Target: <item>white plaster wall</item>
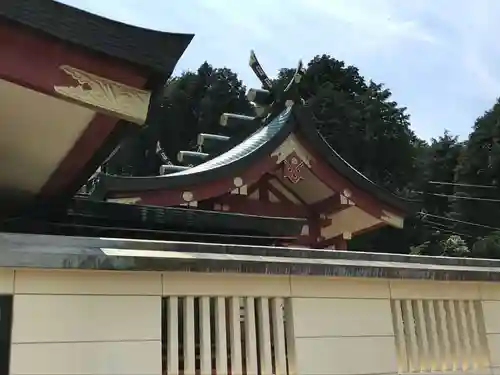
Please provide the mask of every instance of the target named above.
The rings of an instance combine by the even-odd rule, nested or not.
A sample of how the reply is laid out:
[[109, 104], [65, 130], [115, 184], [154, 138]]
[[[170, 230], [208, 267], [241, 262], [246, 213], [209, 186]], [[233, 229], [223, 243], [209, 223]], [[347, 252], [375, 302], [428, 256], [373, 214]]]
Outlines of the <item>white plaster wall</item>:
[[161, 374], [161, 296], [246, 296], [291, 298], [292, 314], [287, 316], [295, 342], [290, 361], [295, 375], [360, 375], [377, 374], [394, 375], [399, 373], [391, 312], [391, 299], [482, 300], [486, 334], [492, 368], [480, 374], [500, 374], [500, 283], [473, 283], [339, 278], [300, 276], [237, 275], [233, 274], [141, 273], [84, 271], [60, 271], [10, 270], [2, 269], [0, 273], [0, 294], [14, 294], [12, 342], [10, 373], [14, 375], [115, 375], [124, 374], [144, 375]]
[[395, 351], [389, 296], [389, 286], [387, 281], [375, 280], [371, 281], [310, 277], [291, 277], [291, 286], [294, 332], [296, 340], [296, 359], [297, 373], [301, 375], [395, 374], [397, 373], [397, 362]]
[[[484, 363], [491, 363], [492, 367], [486, 366], [467, 373], [482, 374], [500, 374], [500, 283], [444, 282], [421, 280], [393, 280], [315, 277], [291, 277], [291, 293], [293, 312], [293, 322], [296, 350], [297, 375], [399, 374], [394, 328], [391, 311], [391, 300], [482, 300], [484, 310], [487, 339], [491, 354], [484, 352]], [[457, 370], [445, 373], [464, 374], [464, 371]]]
[[[10, 371], [12, 375], [60, 375], [114, 375], [123, 374], [146, 375], [161, 374], [161, 300], [162, 286], [160, 273], [132, 273], [65, 271], [44, 271], [20, 270], [15, 272], [13, 289], [14, 298], [11, 358]], [[2, 278], [0, 274], [0, 289], [2, 286]]]
[[483, 283], [480, 288], [483, 310], [486, 334], [487, 341], [489, 349], [490, 360], [492, 369], [492, 374], [496, 375], [500, 373], [500, 283]]

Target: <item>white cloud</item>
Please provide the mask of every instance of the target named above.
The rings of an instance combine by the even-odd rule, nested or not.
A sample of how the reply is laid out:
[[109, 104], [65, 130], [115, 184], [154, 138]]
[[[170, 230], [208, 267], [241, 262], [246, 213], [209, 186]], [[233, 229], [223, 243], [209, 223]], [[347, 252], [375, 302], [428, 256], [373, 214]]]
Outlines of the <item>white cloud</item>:
[[412, 40], [435, 43], [437, 41], [435, 36], [427, 30], [421, 26], [417, 20], [407, 19], [403, 19], [395, 10], [392, 1], [378, 0], [380, 1], [354, 0], [303, 0], [303, 7], [316, 10], [318, 16], [327, 17], [331, 17], [337, 21], [345, 24], [349, 31], [360, 32], [364, 33], [365, 41], [368, 42], [373, 39], [384, 39], [390, 42], [396, 40]]

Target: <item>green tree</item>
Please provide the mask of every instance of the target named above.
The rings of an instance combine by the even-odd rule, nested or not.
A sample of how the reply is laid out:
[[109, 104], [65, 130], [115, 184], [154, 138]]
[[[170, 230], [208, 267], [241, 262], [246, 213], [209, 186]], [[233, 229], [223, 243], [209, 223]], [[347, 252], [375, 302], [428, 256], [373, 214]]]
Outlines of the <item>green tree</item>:
[[431, 232], [428, 240], [419, 245], [410, 247], [410, 254], [415, 255], [439, 256], [458, 257], [467, 257], [471, 255], [467, 242], [458, 235], [443, 235], [438, 231]]
[[466, 242], [458, 235], [452, 235], [440, 242], [443, 249], [442, 256], [459, 257], [466, 257], [470, 255], [470, 251]]
[[[389, 89], [372, 81], [366, 82], [355, 66], [345, 66], [345, 63], [327, 55], [321, 55], [310, 61], [301, 86], [301, 93], [304, 99], [309, 100], [315, 117], [316, 126], [331, 146], [341, 155], [369, 178], [393, 190], [404, 191], [412, 181], [415, 169], [416, 143], [418, 139], [410, 129], [409, 116], [404, 107], [399, 107], [395, 101], [390, 100], [392, 95]], [[290, 78], [293, 73], [292, 69], [282, 69], [274, 83], [281, 88]]]
[[111, 173], [141, 176], [158, 174], [161, 162], [156, 153], [157, 142], [159, 141], [167, 156], [176, 165], [178, 152], [182, 150], [195, 150], [197, 135], [202, 132], [216, 134], [223, 134], [233, 137], [243, 137], [245, 129], [225, 129], [219, 125], [219, 119], [222, 113], [227, 112], [246, 114], [251, 114], [253, 109], [246, 98], [246, 89], [235, 73], [226, 68], [214, 68], [205, 61], [196, 72], [186, 72], [177, 77], [172, 78], [166, 85], [162, 96], [156, 99], [151, 108], [151, 112], [147, 126], [141, 133], [124, 143], [120, 150], [108, 164], [108, 169]]
[[475, 242], [472, 248], [471, 252], [474, 257], [485, 258], [496, 259], [500, 258], [500, 231], [495, 231]]
[[[452, 136], [449, 132], [445, 130], [444, 134], [436, 139], [432, 139], [430, 145], [420, 154], [420, 159], [423, 179], [418, 182], [417, 189], [422, 192], [423, 205], [427, 212], [437, 215], [444, 216], [448, 214], [451, 210], [451, 204], [450, 197], [455, 193], [455, 188], [453, 184], [459, 159], [463, 148], [463, 143], [459, 142], [457, 136]], [[432, 181], [444, 182], [446, 184], [428, 184]]]
[[[500, 227], [500, 204], [487, 199], [500, 199], [500, 103], [498, 99], [493, 107], [475, 121], [473, 130], [470, 134], [460, 158], [457, 169], [457, 181], [464, 184], [493, 186], [493, 188], [468, 187], [464, 186], [455, 188], [455, 194], [467, 198], [481, 198], [485, 200], [469, 199], [456, 199], [454, 210], [457, 217], [463, 220], [493, 227]], [[479, 235], [484, 235], [484, 228], [475, 228], [471, 226], [462, 227]]]

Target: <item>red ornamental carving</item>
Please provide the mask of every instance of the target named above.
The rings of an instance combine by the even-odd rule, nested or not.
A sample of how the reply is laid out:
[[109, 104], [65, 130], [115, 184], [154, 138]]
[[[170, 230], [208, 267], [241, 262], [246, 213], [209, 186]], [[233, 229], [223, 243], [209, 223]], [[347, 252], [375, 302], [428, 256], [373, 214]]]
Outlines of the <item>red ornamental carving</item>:
[[302, 180], [304, 178], [302, 175], [302, 169], [304, 165], [304, 162], [294, 155], [291, 155], [284, 160], [284, 177], [288, 179], [291, 182], [295, 184]]

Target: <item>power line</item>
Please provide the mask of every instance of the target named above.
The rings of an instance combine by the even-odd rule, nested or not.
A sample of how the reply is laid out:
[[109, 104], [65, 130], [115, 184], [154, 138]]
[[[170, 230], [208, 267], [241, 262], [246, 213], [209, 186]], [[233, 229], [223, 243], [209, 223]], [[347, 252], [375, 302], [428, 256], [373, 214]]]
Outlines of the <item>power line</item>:
[[437, 225], [435, 226], [440, 226], [447, 229], [451, 229], [453, 228], [444, 224], [433, 221], [432, 221], [425, 219], [424, 223], [428, 224]]
[[444, 197], [448, 198], [459, 199], [477, 201], [482, 201], [489, 202], [500, 203], [500, 199], [492, 198], [473, 197], [465, 196], [461, 196], [446, 194], [437, 193], [433, 193], [417, 191], [411, 191], [414, 193], [424, 195], [430, 195], [440, 197]]
[[498, 187], [497, 186], [489, 185], [481, 185], [462, 183], [447, 182], [439, 181], [430, 181], [427, 183], [434, 185], [444, 185], [453, 186], [466, 187], [477, 188], [494, 189], [498, 189]]
[[425, 225], [428, 227], [436, 230], [442, 232], [450, 234], [458, 235], [459, 236], [471, 238], [475, 238], [475, 236], [468, 234], [458, 232], [448, 229], [441, 228], [432, 226], [429, 226]]
[[449, 233], [467, 237], [474, 238], [473, 234], [468, 233], [458, 232], [454, 231], [452, 226], [445, 225], [445, 224], [429, 220], [428, 220], [424, 217], [422, 220], [422, 224], [427, 227]]
[[451, 218], [427, 213], [421, 213], [422, 217], [423, 220], [426, 216], [431, 217], [454, 222], [463, 224], [468, 225], [479, 227], [491, 230], [500, 231], [500, 228], [480, 224]]

